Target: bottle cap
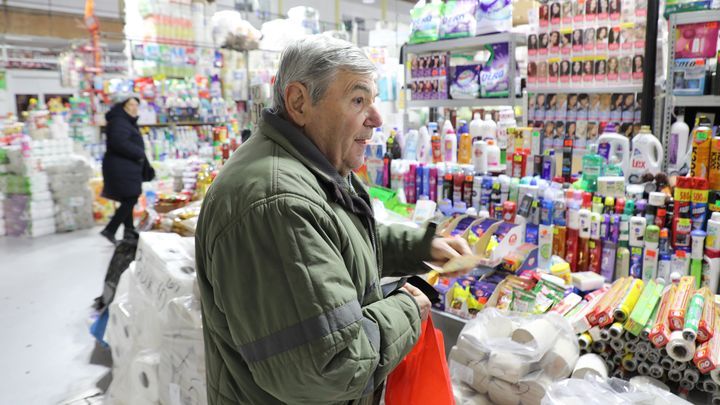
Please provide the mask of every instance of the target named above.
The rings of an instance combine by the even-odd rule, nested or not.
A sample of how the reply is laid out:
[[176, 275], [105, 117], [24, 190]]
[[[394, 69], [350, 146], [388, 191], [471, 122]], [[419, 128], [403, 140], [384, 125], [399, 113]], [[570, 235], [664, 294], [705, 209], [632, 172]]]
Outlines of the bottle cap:
[[662, 238], [668, 238], [669, 236], [669, 232], [667, 228], [663, 228], [660, 230], [659, 237]]

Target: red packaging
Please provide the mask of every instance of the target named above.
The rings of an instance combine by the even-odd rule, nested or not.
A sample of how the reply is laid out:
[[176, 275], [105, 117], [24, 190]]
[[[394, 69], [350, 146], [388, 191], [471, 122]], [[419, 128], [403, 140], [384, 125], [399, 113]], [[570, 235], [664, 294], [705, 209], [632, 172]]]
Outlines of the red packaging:
[[[718, 334], [714, 334], [714, 336], [708, 341], [699, 345], [693, 359], [693, 361], [701, 373], [706, 374], [715, 369], [718, 365], [718, 351], [720, 348], [720, 337]], [[713, 324], [718, 324], [717, 320], [713, 318]]]
[[664, 295], [660, 303], [660, 307], [658, 311], [658, 319], [648, 336], [651, 343], [658, 349], [664, 347], [669, 341], [670, 335], [670, 331], [667, 325], [667, 315], [669, 311], [670, 305], [674, 298], [677, 288], [674, 284]]
[[589, 265], [589, 238], [579, 238], [578, 243], [577, 266], [577, 272], [583, 272], [588, 271]]
[[702, 317], [699, 323], [697, 335], [697, 341], [701, 343], [707, 342], [709, 340], [714, 336], [716, 312], [715, 307], [714, 297], [709, 288], [705, 287], [702, 288], [704, 297], [705, 298]]
[[600, 274], [601, 270], [600, 263], [601, 265], [602, 248], [602, 244], [600, 240], [592, 239], [588, 242], [589, 250], [589, 266], [588, 270]]
[[598, 325], [600, 317], [604, 314], [607, 315], [608, 312], [612, 312], [617, 305], [617, 300], [622, 299], [622, 295], [630, 278], [623, 278], [616, 281], [598, 302], [596, 306], [588, 312], [586, 318], [592, 327], [593, 326]]

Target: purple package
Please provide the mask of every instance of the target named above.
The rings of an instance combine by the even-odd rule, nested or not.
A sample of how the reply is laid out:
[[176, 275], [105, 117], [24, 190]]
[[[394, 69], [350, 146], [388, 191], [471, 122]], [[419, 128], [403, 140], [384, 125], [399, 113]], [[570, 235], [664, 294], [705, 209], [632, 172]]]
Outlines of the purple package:
[[446, 302], [446, 295], [449, 290], [450, 290], [450, 286], [445, 284], [440, 283], [435, 286], [436, 291], [438, 291], [439, 295], [439, 301], [432, 306], [443, 311], [447, 308], [445, 308]]
[[498, 285], [485, 281], [477, 281], [471, 288], [474, 296], [479, 302], [484, 297], [487, 301], [491, 297], [497, 286]]
[[450, 96], [454, 99], [474, 99], [479, 97], [480, 87], [480, 76], [479, 74], [482, 69], [482, 65], [478, 64], [473, 64], [469, 65], [463, 65], [452, 67], [450, 69]]
[[445, 39], [458, 38], [462, 37], [475, 36], [476, 30], [476, 16], [477, 0], [452, 0], [445, 3], [444, 13], [440, 27], [440, 38]]
[[510, 83], [509, 82], [509, 65], [510, 61], [509, 56], [509, 48], [508, 43], [498, 43], [496, 44], [486, 45], [484, 48], [490, 52], [490, 57], [484, 65], [480, 74], [481, 86], [481, 98], [500, 98], [509, 96]]

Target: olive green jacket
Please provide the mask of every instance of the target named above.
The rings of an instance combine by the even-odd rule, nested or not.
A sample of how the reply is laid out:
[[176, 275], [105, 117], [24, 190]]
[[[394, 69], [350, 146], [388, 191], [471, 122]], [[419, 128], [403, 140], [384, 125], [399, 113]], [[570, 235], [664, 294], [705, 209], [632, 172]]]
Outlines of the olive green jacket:
[[202, 300], [208, 398], [210, 404], [334, 404], [365, 403], [372, 399], [372, 393], [416, 343], [420, 332], [420, 313], [414, 299], [404, 292], [384, 296], [379, 281], [382, 276], [416, 274], [424, 271], [421, 262], [428, 259], [434, 229], [419, 230], [400, 226], [381, 226], [375, 224], [367, 191], [354, 175], [343, 179], [309, 139], [287, 121], [266, 110], [257, 129], [249, 141], [236, 151], [219, 174], [204, 200], [196, 235], [197, 274]]

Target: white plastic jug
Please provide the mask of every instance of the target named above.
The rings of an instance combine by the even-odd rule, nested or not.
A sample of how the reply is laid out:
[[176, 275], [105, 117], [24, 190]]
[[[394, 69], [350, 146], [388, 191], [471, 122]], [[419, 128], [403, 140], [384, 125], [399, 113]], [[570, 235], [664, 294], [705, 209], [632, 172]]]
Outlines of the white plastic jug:
[[605, 131], [598, 139], [598, 146], [597, 153], [602, 156], [607, 164], [612, 164], [620, 166], [624, 176], [627, 178], [630, 167], [630, 144], [629, 140], [626, 136], [615, 133], [615, 126], [612, 124], [608, 124], [605, 129]]
[[640, 131], [633, 139], [629, 173], [625, 178], [631, 183], [639, 183], [642, 177], [646, 173], [657, 174], [661, 171], [661, 167], [664, 155], [662, 144], [651, 132], [649, 126], [642, 126]]
[[677, 116], [677, 121], [671, 125], [670, 134], [668, 145], [668, 175], [685, 175], [689, 171], [692, 151], [692, 138], [689, 136], [690, 132], [689, 126], [685, 123], [683, 114]]

